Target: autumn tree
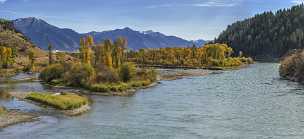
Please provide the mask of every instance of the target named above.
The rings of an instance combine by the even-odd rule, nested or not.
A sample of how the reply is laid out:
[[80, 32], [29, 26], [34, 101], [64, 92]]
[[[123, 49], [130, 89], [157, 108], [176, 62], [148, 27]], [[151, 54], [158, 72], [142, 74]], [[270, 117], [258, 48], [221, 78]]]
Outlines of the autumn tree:
[[[226, 61], [231, 62], [238, 63], [238, 62], [231, 60], [227, 60], [228, 57], [231, 57], [232, 51], [233, 53], [232, 48], [231, 48], [226, 44], [207, 44], [207, 45], [200, 47], [196, 47], [194, 44], [192, 47], [178, 48], [179, 47], [173, 48], [155, 48], [141, 49], [133, 54], [132, 53], [133, 58], [133, 62], [136, 62], [141, 65], [151, 65], [163, 66], [186, 67], [191, 67], [214, 66], [224, 66]], [[236, 64], [226, 64], [229, 65], [238, 65]]]
[[8, 47], [0, 47], [0, 60], [2, 68], [8, 68], [9, 65], [13, 64], [14, 60], [13, 53], [12, 49]]
[[31, 49], [28, 53], [29, 62], [28, 69], [28, 70], [33, 71], [35, 67], [34, 66], [35, 60], [34, 53]]
[[49, 55], [49, 65], [53, 64], [53, 47], [51, 43], [49, 43], [48, 45], [48, 49], [49, 53], [48, 51]]
[[80, 58], [82, 62], [82, 63], [86, 64], [91, 65], [92, 55], [92, 50], [91, 48], [94, 43], [92, 42], [94, 42], [92, 37], [90, 36], [82, 38], [80, 40], [80, 47], [79, 52], [80, 50]]
[[111, 69], [113, 68], [113, 63], [112, 52], [113, 44], [111, 40], [106, 40], [104, 41], [103, 54], [104, 52], [103, 57], [103, 62], [105, 65], [106, 66]]

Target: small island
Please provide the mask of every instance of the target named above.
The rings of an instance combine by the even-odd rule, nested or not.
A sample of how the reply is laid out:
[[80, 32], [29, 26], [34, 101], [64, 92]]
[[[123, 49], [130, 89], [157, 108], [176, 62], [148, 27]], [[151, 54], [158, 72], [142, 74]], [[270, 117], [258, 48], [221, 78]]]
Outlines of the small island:
[[128, 61], [126, 53], [126, 40], [123, 38], [117, 38], [114, 43], [110, 40], [106, 40], [100, 43], [96, 44], [95, 43], [92, 36], [86, 36], [80, 40], [81, 48], [80, 46], [79, 53], [71, 54], [76, 60], [72, 62], [68, 62], [63, 60], [59, 60], [55, 61], [53, 57], [52, 46], [49, 46], [49, 64], [41, 72], [39, 78], [46, 84], [57, 87], [69, 87], [83, 89], [86, 94], [93, 94], [119, 96], [128, 96], [134, 94], [134, 90], [153, 85], [157, 79], [157, 74], [155, 70], [151, 68], [137, 68], [136, 64]]
[[90, 109], [89, 103], [89, 99], [86, 97], [71, 93], [54, 93], [56, 94], [48, 93], [40, 93], [34, 92], [27, 95], [26, 95], [25, 99], [33, 101], [43, 105], [50, 106], [60, 110], [65, 114], [71, 116], [73, 116], [78, 115], [87, 111]]

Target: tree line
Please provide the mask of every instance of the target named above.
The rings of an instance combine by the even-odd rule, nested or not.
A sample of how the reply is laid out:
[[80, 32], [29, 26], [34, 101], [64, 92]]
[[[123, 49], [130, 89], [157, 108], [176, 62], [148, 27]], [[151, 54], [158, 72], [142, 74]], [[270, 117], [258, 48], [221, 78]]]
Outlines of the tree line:
[[217, 43], [215, 44], [208, 44], [201, 47], [196, 47], [194, 44], [192, 47], [180, 48], [155, 48], [141, 49], [136, 52], [131, 52], [128, 54], [131, 60], [141, 65], [158, 65], [178, 67], [199, 67], [222, 66], [238, 66], [250, 60], [241, 56], [236, 58], [232, 58], [231, 55], [233, 52], [232, 48], [225, 44], [221, 44]]
[[226, 30], [221, 33], [217, 39], [215, 39], [215, 42], [220, 43], [226, 43], [230, 46], [237, 52], [242, 51], [245, 55], [250, 56], [257, 59], [269, 59], [278, 58], [282, 56], [289, 51], [295, 49], [304, 48], [304, 6], [302, 3], [301, 5], [295, 6], [289, 9], [282, 9], [275, 12], [265, 12], [243, 21], [239, 21], [228, 26]]

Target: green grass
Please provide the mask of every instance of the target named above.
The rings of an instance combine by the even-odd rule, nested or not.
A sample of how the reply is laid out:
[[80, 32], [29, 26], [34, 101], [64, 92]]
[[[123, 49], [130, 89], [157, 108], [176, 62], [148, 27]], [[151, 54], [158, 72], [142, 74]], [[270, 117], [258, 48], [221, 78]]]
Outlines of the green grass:
[[88, 98], [86, 97], [85, 97], [70, 93], [64, 93], [61, 95], [54, 95], [46, 93], [41, 93], [33, 92], [26, 96], [26, 100], [27, 99], [37, 102], [47, 105], [63, 110], [71, 110], [79, 108], [84, 105], [88, 104], [89, 102]]
[[147, 80], [148, 81], [132, 81], [125, 83], [100, 83], [87, 86], [86, 89], [91, 90], [89, 91], [102, 92], [121, 92], [125, 91], [129, 89], [142, 87], [147, 86], [151, 84], [151, 81]]
[[125, 91], [129, 89], [130, 89], [128, 85], [129, 84], [123, 83], [97, 83], [99, 84], [95, 84], [87, 86], [86, 88], [91, 91], [100, 92], [120, 92]]

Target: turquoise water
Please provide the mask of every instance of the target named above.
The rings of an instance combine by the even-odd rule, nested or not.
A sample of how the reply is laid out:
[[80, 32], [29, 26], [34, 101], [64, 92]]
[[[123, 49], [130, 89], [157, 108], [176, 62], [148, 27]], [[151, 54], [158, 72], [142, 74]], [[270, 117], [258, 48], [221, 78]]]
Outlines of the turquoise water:
[[43, 116], [40, 121], [13, 126], [0, 130], [0, 139], [34, 139], [38, 138], [49, 139], [186, 139], [262, 139], [266, 138], [283, 139], [304, 139], [304, 87], [295, 83], [283, 80], [280, 80], [278, 73], [278, 64], [265, 63], [253, 64], [248, 68], [232, 71], [226, 71], [221, 74], [214, 74], [202, 77], [194, 77], [171, 81], [163, 81], [158, 86], [140, 91], [134, 96], [130, 97], [113, 97], [91, 96], [94, 102], [90, 112], [77, 117], [67, 117], [57, 114], [43, 113], [44, 109], [19, 101], [8, 101], [0, 100], [1, 104], [12, 107], [23, 107], [27, 111], [41, 112]]

